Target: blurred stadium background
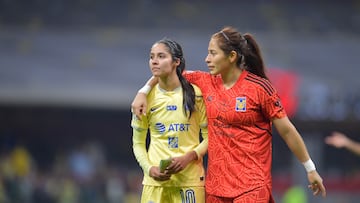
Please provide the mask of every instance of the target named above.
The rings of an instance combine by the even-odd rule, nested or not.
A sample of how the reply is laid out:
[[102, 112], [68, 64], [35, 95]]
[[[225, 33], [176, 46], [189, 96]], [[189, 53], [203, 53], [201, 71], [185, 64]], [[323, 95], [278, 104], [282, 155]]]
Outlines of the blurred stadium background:
[[273, 80], [285, 101], [292, 120], [302, 135], [314, 160], [327, 188], [328, 195], [326, 199], [315, 197], [307, 189], [306, 173], [278, 135], [274, 132], [273, 159], [273, 191], [277, 202], [320, 203], [358, 203], [360, 198], [360, 157], [345, 150], [336, 149], [325, 145], [323, 140], [332, 130], [340, 130], [360, 142], [360, 84], [359, 75], [360, 31], [360, 0], [330, 1], [307, 1], [263, 0], [247, 1], [225, 0], [221, 1], [209, 0], [205, 1], [125, 0], [56, 0], [42, 1], [0, 0], [0, 203], [126, 203], [139, 202], [142, 173], [133, 155], [131, 145], [130, 104], [137, 91], [151, 75], [148, 66], [148, 51], [153, 42], [166, 36], [174, 39], [183, 45], [188, 69], [207, 70], [204, 60], [210, 35], [226, 25], [236, 26], [242, 33], [249, 32], [256, 37], [263, 51], [264, 59]]

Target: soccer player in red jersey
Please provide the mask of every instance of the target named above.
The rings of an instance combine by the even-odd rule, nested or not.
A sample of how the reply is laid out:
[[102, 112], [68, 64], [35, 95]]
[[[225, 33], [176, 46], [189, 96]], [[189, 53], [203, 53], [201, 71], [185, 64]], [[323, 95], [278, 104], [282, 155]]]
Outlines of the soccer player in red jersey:
[[[198, 86], [202, 91], [206, 106], [208, 121], [208, 163], [205, 183], [206, 193], [206, 202], [217, 203], [265, 203], [274, 202], [271, 191], [272, 191], [271, 167], [272, 161], [272, 126], [274, 126], [290, 149], [306, 169], [310, 188], [314, 195], [322, 194], [325, 198], [326, 192], [322, 178], [318, 173], [301, 136], [295, 127], [288, 118], [276, 90], [270, 82], [265, 72], [265, 68], [259, 47], [253, 36], [248, 33], [242, 34], [232, 27], [227, 27], [212, 35], [209, 43], [207, 56], [205, 60], [209, 69], [209, 73], [199, 71], [187, 72], [183, 75], [192, 83]], [[139, 117], [146, 108], [145, 95], [158, 79], [153, 78], [139, 91], [132, 104], [132, 109]]]

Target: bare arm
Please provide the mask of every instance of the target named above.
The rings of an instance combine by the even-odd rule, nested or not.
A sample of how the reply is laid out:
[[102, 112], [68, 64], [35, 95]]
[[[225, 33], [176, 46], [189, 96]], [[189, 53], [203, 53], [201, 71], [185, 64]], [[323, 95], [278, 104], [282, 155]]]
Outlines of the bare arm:
[[144, 86], [145, 87], [142, 87], [136, 95], [131, 105], [131, 111], [136, 115], [138, 119], [141, 119], [141, 116], [146, 114], [147, 106], [147, 101], [146, 96], [150, 91], [158, 82], [158, 78], [154, 77], [151, 77]]
[[335, 147], [338, 148], [345, 148], [355, 154], [360, 155], [360, 143], [353, 140], [348, 137], [344, 134], [340, 132], [334, 131], [331, 135], [325, 138], [325, 143]]
[[304, 142], [302, 138], [298, 132], [295, 127], [289, 120], [287, 117], [279, 119], [276, 119], [273, 121], [274, 125], [282, 138], [286, 143], [290, 149], [298, 159], [302, 163], [308, 160], [310, 157]]
[[[273, 120], [274, 125], [282, 138], [286, 143], [289, 148], [294, 154], [300, 162], [307, 166], [309, 162], [313, 163], [312, 162], [309, 154], [305, 144], [301, 136], [295, 127], [290, 121], [287, 117], [282, 118]], [[314, 165], [312, 170], [307, 169], [308, 180], [310, 184], [308, 188], [312, 189], [314, 195], [317, 195], [321, 193], [324, 198], [326, 195], [326, 190], [323, 184], [323, 180], [322, 179], [316, 170]]]

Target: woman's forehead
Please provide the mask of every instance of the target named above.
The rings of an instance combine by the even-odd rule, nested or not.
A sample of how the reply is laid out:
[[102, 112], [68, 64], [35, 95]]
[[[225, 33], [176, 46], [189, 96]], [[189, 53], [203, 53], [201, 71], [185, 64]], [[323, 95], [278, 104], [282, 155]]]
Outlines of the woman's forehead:
[[211, 49], [219, 49], [218, 42], [218, 40], [214, 38], [211, 38], [209, 42], [209, 46], [208, 44], [209, 48], [211, 47]]
[[152, 52], [160, 52], [167, 53], [169, 52], [167, 46], [165, 44], [161, 43], [156, 43], [152, 46], [151, 51]]

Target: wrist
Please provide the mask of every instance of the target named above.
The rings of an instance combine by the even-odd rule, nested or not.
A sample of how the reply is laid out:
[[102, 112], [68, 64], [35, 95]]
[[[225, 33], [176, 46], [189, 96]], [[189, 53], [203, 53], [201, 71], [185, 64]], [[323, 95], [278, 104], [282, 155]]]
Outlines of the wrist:
[[152, 170], [154, 167], [155, 166], [151, 166], [148, 171], [148, 175], [152, 178], [153, 178], [153, 174]]
[[147, 84], [146, 84], [140, 89], [139, 89], [138, 93], [143, 93], [147, 95], [151, 90], [151, 86]]
[[315, 165], [311, 159], [309, 159], [305, 162], [303, 162], [304, 167], [305, 169], [308, 173], [312, 171], [315, 171], [316, 169]]
[[191, 159], [194, 160], [198, 160], [198, 156], [196, 151], [195, 150], [191, 152]]

